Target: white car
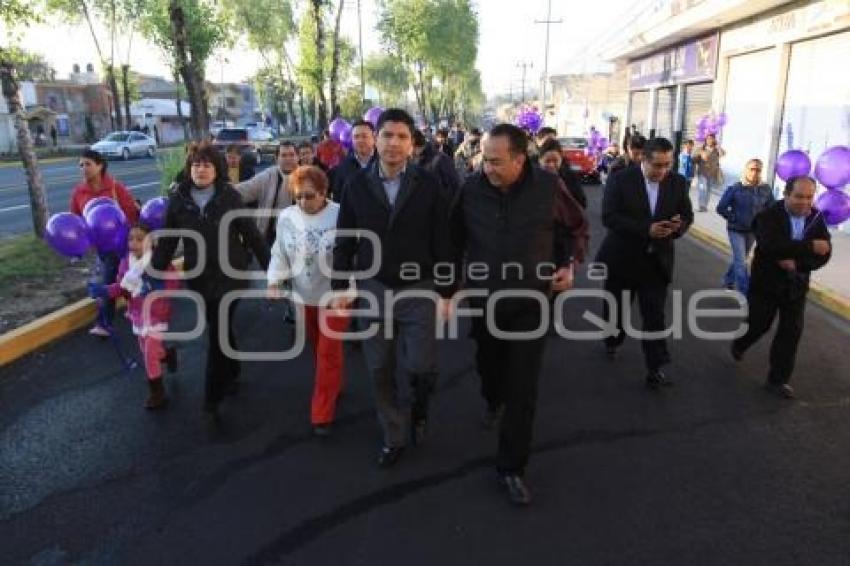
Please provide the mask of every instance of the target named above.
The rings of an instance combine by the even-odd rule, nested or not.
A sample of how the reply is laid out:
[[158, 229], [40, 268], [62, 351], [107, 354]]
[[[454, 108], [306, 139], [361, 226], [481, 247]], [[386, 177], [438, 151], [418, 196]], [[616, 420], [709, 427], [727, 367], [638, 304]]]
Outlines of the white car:
[[120, 158], [127, 160], [134, 156], [145, 156], [153, 158], [156, 152], [157, 144], [153, 138], [140, 132], [134, 131], [120, 131], [111, 133], [101, 140], [91, 146], [91, 149], [97, 151], [106, 157], [111, 157]]

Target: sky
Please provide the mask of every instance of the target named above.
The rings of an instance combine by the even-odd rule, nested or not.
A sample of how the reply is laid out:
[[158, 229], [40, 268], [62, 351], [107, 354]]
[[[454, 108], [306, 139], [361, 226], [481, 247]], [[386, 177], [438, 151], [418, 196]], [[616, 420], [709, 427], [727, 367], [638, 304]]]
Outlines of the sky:
[[[476, 0], [480, 29], [477, 67], [481, 73], [485, 93], [489, 95], [520, 91], [522, 75], [521, 62], [527, 62], [526, 88], [538, 83], [544, 71], [546, 25], [533, 22], [547, 19], [547, 0]], [[643, 4], [645, 0], [606, 0], [604, 13], [584, 0], [551, 0], [551, 19], [563, 21], [550, 26], [549, 75], [591, 67], [596, 59], [593, 55], [611, 34], [611, 23]], [[34, 26], [22, 34], [22, 47], [43, 54], [57, 70], [57, 78], [66, 78], [75, 62], [83, 68], [91, 61], [98, 69], [96, 51], [88, 28], [82, 24], [73, 25], [53, 22], [49, 25]], [[226, 61], [213, 57], [207, 65], [207, 80], [219, 81], [223, 73], [225, 82], [238, 82], [253, 74], [259, 63], [259, 55], [247, 49], [236, 49], [223, 54]], [[131, 66], [139, 73], [167, 76], [168, 69], [159, 50], [135, 33], [131, 53]], [[380, 51], [379, 37], [374, 29], [377, 18], [376, 0], [361, 0], [364, 54]], [[348, 0], [343, 13], [342, 33], [357, 43], [358, 22], [355, 0]], [[119, 59], [123, 60], [128, 38], [119, 39]], [[99, 33], [102, 47], [107, 50], [106, 33]]]

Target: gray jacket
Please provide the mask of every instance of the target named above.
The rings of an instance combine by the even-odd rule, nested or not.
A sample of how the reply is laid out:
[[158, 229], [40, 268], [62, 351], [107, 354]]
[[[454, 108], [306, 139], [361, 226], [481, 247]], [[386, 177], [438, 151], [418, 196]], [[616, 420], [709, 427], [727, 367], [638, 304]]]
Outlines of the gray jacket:
[[[272, 166], [246, 181], [236, 184], [234, 187], [241, 196], [244, 204], [249, 205], [256, 205], [259, 210], [268, 211], [274, 209], [274, 214], [256, 218], [257, 227], [262, 234], [266, 233], [269, 223], [272, 219], [276, 222], [281, 210], [292, 204], [293, 198], [289, 185], [289, 177], [281, 172], [278, 166]], [[280, 190], [275, 200], [278, 182], [281, 176]]]

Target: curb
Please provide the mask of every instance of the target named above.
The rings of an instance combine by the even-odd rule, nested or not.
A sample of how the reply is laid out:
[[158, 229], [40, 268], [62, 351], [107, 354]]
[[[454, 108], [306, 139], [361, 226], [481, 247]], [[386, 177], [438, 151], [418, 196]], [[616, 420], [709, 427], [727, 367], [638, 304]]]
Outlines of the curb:
[[[815, 282], [810, 282], [809, 297], [817, 304], [835, 314], [847, 320], [850, 320], [850, 301], [837, 292], [830, 288]], [[726, 253], [731, 253], [731, 249], [729, 244], [726, 240], [721, 238], [705, 229], [692, 224], [688, 232], [697, 240]]]
[[97, 311], [96, 302], [90, 298], [86, 298], [74, 303], [8, 332], [0, 336], [0, 368], [24, 356], [49, 343], [91, 323], [96, 317]]
[[[90, 298], [85, 298], [28, 323], [20, 327], [0, 335], [0, 368], [21, 358], [54, 341], [94, 322], [97, 315], [97, 309], [96, 302]], [[180, 258], [172, 262], [176, 269], [182, 270], [183, 260]], [[121, 303], [119, 299], [119, 308]]]

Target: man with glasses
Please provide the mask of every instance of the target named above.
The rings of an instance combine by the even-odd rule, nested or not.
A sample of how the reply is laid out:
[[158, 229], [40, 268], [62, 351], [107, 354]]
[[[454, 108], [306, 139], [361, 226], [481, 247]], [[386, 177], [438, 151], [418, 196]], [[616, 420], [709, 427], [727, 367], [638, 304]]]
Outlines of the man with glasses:
[[[643, 146], [643, 161], [637, 166], [631, 166], [608, 178], [602, 203], [602, 221], [608, 231], [595, 260], [607, 265], [606, 291], [613, 295], [603, 302], [605, 321], [614, 314], [617, 322], [617, 334], [605, 338], [606, 353], [612, 360], [625, 338], [623, 316], [628, 305], [624, 297], [627, 291], [630, 299], [637, 295], [641, 315], [643, 332], [653, 333], [665, 330], [665, 307], [668, 288], [672, 278], [675, 240], [685, 233], [693, 221], [692, 207], [685, 178], [673, 171], [673, 145], [666, 138], [653, 138]], [[671, 361], [666, 342], [662, 339], [641, 339], [647, 371], [646, 386], [654, 390], [673, 383], [660, 369]], [[609, 299], [617, 306], [616, 313], [610, 312]]]

